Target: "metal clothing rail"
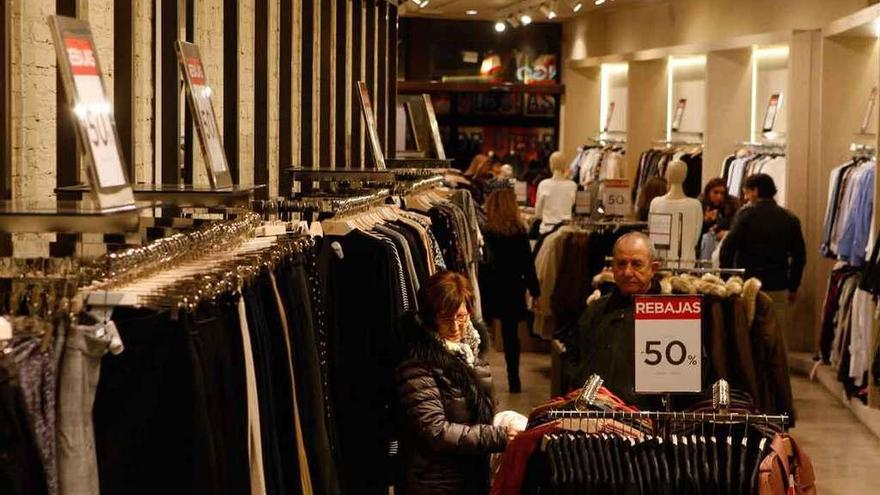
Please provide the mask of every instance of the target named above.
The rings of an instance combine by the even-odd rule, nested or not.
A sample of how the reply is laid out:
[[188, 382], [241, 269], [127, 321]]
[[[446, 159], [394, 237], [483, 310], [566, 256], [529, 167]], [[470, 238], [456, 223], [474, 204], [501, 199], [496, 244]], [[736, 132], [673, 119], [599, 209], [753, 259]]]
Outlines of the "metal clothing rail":
[[391, 192], [388, 188], [381, 189], [362, 194], [350, 196], [327, 195], [299, 196], [295, 199], [290, 200], [286, 203], [289, 211], [315, 211], [325, 213], [343, 214], [385, 204]]
[[562, 410], [551, 410], [547, 412], [551, 418], [558, 419], [566, 418], [575, 419], [642, 419], [667, 420], [702, 423], [707, 422], [739, 422], [762, 421], [766, 423], [774, 423], [785, 425], [790, 422], [790, 416], [786, 414], [776, 415], [740, 413], [689, 412], [641, 411], [618, 411], [598, 410], [594, 411]]

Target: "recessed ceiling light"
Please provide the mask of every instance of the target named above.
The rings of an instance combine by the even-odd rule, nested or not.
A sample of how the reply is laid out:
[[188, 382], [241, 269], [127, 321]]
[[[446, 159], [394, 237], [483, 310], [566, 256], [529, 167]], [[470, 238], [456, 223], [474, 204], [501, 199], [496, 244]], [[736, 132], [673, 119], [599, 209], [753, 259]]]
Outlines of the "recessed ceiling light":
[[468, 15], [471, 16], [479, 14], [477, 10], [470, 9], [465, 12], [467, 16]]
[[576, 2], [573, 7], [573, 11], [576, 13], [580, 11], [582, 8], [582, 2]]
[[501, 33], [505, 31], [507, 27], [507, 24], [503, 21], [497, 21], [494, 26], [494, 28], [496, 32]]
[[606, 0], [595, 0], [595, 5], [600, 5], [604, 4]]
[[532, 22], [532, 18], [527, 13], [523, 13], [520, 17], [520, 21], [524, 27], [528, 25]]

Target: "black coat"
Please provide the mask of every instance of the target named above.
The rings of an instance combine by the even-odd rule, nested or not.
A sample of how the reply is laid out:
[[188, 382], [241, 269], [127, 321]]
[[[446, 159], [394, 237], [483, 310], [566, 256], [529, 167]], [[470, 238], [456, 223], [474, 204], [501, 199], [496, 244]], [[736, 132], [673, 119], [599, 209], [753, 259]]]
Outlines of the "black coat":
[[525, 318], [527, 310], [525, 302], [526, 290], [534, 297], [539, 297], [540, 289], [534, 263], [532, 259], [530, 244], [526, 233], [509, 236], [504, 236], [487, 232], [484, 235], [485, 243], [484, 250], [485, 254], [484, 261], [480, 268], [480, 278], [481, 296], [483, 300], [484, 318], [512, 319], [519, 321]]
[[404, 470], [397, 492], [405, 495], [488, 494], [490, 476], [488, 462], [489, 453], [504, 451], [507, 443], [506, 429], [492, 425], [494, 410], [491, 393], [492, 388], [491, 375], [488, 363], [478, 358], [473, 368], [451, 354], [427, 331], [418, 329], [422, 333], [412, 344], [408, 358], [398, 366], [396, 377], [401, 410], [400, 447]]
[[797, 291], [801, 282], [806, 259], [805, 244], [800, 222], [798, 218], [772, 200], [764, 199], [739, 210], [734, 218], [732, 227], [723, 242], [720, 252], [720, 263], [722, 268], [742, 268], [746, 270], [745, 278], [757, 277], [761, 281], [763, 291], [777, 291], [782, 290]]

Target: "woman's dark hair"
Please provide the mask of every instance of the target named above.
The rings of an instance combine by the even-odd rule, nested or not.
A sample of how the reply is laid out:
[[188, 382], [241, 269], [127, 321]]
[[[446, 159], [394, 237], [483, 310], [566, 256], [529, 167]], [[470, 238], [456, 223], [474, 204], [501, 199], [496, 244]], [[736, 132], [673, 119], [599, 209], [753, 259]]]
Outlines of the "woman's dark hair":
[[757, 190], [758, 197], [762, 199], [772, 199], [778, 192], [777, 188], [772, 178], [766, 174], [760, 173], [758, 174], [750, 175], [745, 179], [744, 188], [753, 190]]
[[711, 191], [719, 187], [723, 187], [725, 190], [725, 195], [729, 194], [726, 181], [723, 178], [717, 177], [708, 181], [704, 188], [702, 196], [702, 200], [705, 205], [709, 204], [709, 199]]
[[441, 271], [427, 279], [420, 288], [417, 295], [419, 306], [419, 314], [425, 326], [431, 329], [436, 329], [438, 319], [453, 317], [460, 307], [464, 303], [469, 312], [473, 312], [474, 298], [469, 280], [457, 272], [449, 271]]
[[663, 195], [667, 193], [668, 186], [667, 179], [657, 176], [649, 179], [642, 187], [636, 202], [636, 215], [638, 220], [643, 221], [647, 221], [651, 202], [655, 198]]

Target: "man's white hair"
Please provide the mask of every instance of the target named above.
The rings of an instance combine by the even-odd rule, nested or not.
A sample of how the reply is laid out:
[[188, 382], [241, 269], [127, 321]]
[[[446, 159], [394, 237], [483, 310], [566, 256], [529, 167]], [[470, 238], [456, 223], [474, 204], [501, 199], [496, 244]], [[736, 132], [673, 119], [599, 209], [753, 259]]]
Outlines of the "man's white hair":
[[612, 256], [616, 255], [620, 246], [627, 242], [639, 240], [647, 247], [650, 260], [654, 261], [658, 260], [658, 254], [655, 245], [648, 235], [637, 231], [630, 232], [623, 235], [614, 243], [612, 251]]

